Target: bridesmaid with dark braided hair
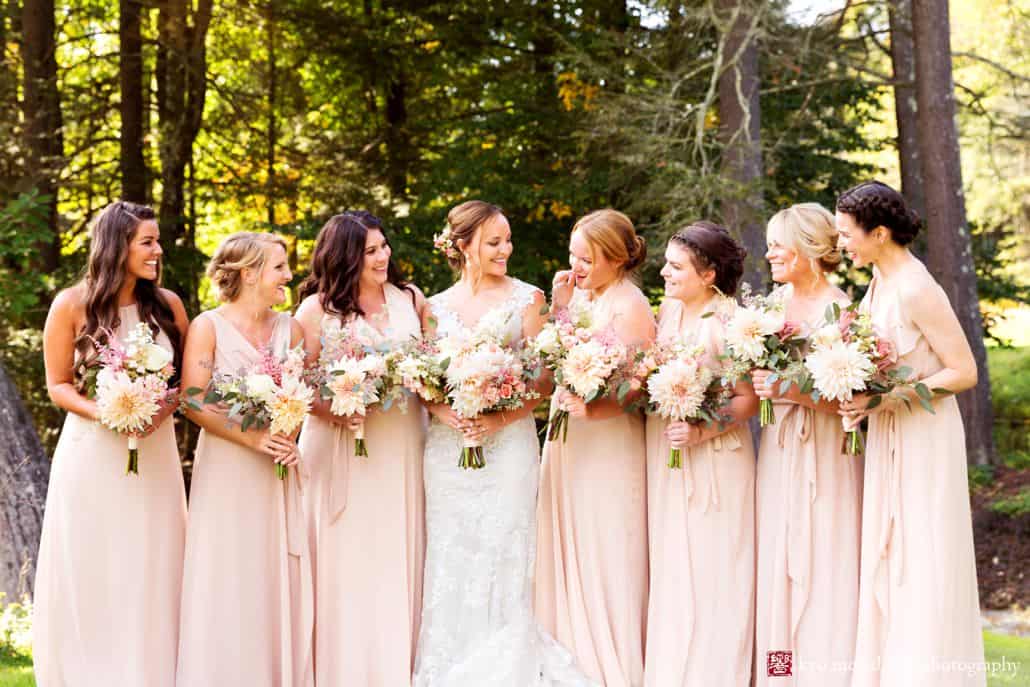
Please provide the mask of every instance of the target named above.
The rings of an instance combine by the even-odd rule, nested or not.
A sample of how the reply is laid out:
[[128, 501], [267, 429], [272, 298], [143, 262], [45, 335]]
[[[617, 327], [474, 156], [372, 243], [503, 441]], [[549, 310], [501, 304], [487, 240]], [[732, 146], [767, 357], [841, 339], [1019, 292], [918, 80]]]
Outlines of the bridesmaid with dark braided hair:
[[841, 245], [857, 266], [873, 265], [873, 277], [861, 305], [880, 334], [891, 340], [900, 365], [912, 369], [912, 377], [931, 389], [944, 389], [951, 393], [932, 399], [934, 414], [922, 409], [911, 387], [893, 392], [873, 409], [868, 409], [869, 395], [859, 393], [839, 410], [851, 427], [869, 417], [864, 480], [858, 620], [853, 687], [984, 687], [986, 678], [981, 666], [984, 659], [968, 487], [964, 429], [955, 395], [976, 386], [977, 370], [971, 349], [946, 293], [908, 247], [918, 232], [920, 220], [897, 191], [876, 181], [858, 185], [838, 197], [836, 219]]

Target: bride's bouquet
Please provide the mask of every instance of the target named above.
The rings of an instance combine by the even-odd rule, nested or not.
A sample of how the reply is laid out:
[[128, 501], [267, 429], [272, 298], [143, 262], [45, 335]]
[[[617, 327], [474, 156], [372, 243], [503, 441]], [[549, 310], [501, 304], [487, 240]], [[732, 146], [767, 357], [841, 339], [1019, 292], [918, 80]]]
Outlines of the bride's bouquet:
[[[769, 369], [772, 373], [768, 379], [770, 383], [781, 382], [781, 392], [785, 392], [793, 383], [799, 383], [804, 374], [803, 355], [806, 340], [800, 336], [801, 327], [796, 323], [786, 319], [784, 302], [774, 293], [767, 296], [751, 293], [748, 285], [744, 284], [742, 291], [742, 306], [736, 308], [725, 325], [726, 353], [737, 370]], [[775, 422], [772, 399], [761, 399], [760, 404], [760, 425], [764, 427]]]
[[[724, 384], [720, 374], [705, 363], [705, 350], [703, 346], [690, 347], [674, 342], [657, 342], [648, 350], [637, 355], [635, 382], [646, 387], [648, 398], [647, 411], [670, 421], [712, 425], [726, 420], [720, 412], [731, 396], [730, 388]], [[682, 468], [682, 451], [680, 447], [671, 446], [668, 467], [675, 469]]]
[[[396, 373], [400, 352], [386, 344], [375, 345], [375, 334], [367, 324], [355, 318], [342, 327], [328, 330], [323, 337], [319, 368], [320, 374], [319, 385], [321, 398], [331, 401], [331, 413], [340, 416], [354, 415], [364, 418], [372, 405], [381, 404], [387, 411], [395, 402], [404, 407], [406, 399], [403, 386]], [[363, 424], [355, 430], [354, 454], [358, 456], [368, 457]]]
[[[596, 330], [592, 310], [586, 302], [573, 303], [566, 309], [562, 309], [547, 323], [531, 343], [532, 350], [540, 359], [543, 366], [552, 371], [556, 385], [571, 391], [588, 403], [610, 394], [616, 388], [620, 387], [620, 396], [628, 389], [628, 382], [618, 383], [618, 377], [629, 362], [629, 353], [611, 328]], [[560, 436], [564, 442], [567, 437], [569, 413], [563, 410], [556, 410], [549, 420], [548, 439], [554, 442]]]
[[[237, 421], [244, 432], [251, 428], [266, 429], [271, 433], [292, 436], [300, 427], [312, 404], [314, 392], [305, 380], [304, 353], [302, 346], [288, 351], [285, 357], [278, 357], [270, 350], [263, 351], [261, 359], [252, 370], [243, 369], [233, 373], [215, 372], [206, 390], [194, 387], [187, 390], [187, 395], [191, 397], [204, 393], [203, 404], [219, 404], [227, 408], [230, 419]], [[287, 476], [287, 467], [276, 462], [276, 475], [281, 480]], [[187, 403], [199, 410], [200, 404], [191, 399]]]
[[95, 398], [101, 424], [119, 433], [128, 434], [128, 458], [126, 474], [138, 474], [138, 437], [134, 434], [147, 430], [162, 404], [174, 398], [175, 392], [169, 389], [169, 381], [174, 373], [172, 353], [155, 342], [149, 325], [140, 321], [122, 343], [112, 332], [107, 332], [107, 343], [93, 342], [98, 354], [99, 365], [87, 366], [84, 370], [83, 384], [88, 397]]
[[[876, 332], [868, 315], [859, 311], [857, 302], [843, 309], [837, 304], [828, 305], [824, 324], [810, 336], [810, 350], [804, 361], [809, 377], [803, 384], [802, 391], [810, 389], [813, 400], [826, 399], [832, 401], [851, 400], [855, 392], [868, 392], [872, 397], [867, 407], [871, 410], [883, 402], [883, 396], [900, 387], [912, 386], [922, 407], [934, 413], [931, 402], [935, 394], [951, 393], [943, 389], [931, 390], [922, 383], [909, 381], [912, 370], [906, 367], [896, 367], [897, 355], [891, 342]], [[845, 444], [845, 452], [855, 456], [863, 450], [863, 441], [859, 428], [848, 429]], [[906, 397], [905, 405], [912, 406]]]
[[[473, 419], [488, 413], [518, 409], [528, 400], [540, 397], [532, 387], [535, 367], [529, 363], [525, 353], [510, 346], [507, 341], [506, 331], [510, 314], [495, 310], [484, 316], [475, 328], [440, 338], [433, 342], [418, 344], [420, 350], [397, 364], [398, 374], [408, 388], [431, 403], [446, 400], [460, 418]], [[459, 460], [459, 468], [478, 469], [486, 466], [482, 445], [466, 438]]]

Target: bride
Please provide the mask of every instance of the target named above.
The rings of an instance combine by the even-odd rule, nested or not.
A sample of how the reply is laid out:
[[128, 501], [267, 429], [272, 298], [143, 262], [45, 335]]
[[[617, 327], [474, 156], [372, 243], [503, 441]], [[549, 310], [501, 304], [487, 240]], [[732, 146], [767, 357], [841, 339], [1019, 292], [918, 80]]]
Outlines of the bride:
[[[517, 411], [487, 414], [474, 420], [460, 419], [446, 403], [429, 407], [433, 420], [428, 433], [424, 466], [427, 536], [423, 612], [413, 683], [415, 687], [588, 687], [593, 684], [576, 668], [570, 654], [537, 626], [531, 607], [536, 531], [535, 516], [540, 452], [529, 405]], [[511, 228], [499, 208], [481, 201], [469, 201], [450, 210], [447, 227], [435, 242], [462, 276], [455, 285], [430, 299], [423, 329], [443, 336], [475, 327], [486, 314], [493, 323], [506, 317], [510, 340], [520, 341], [539, 332], [543, 324], [546, 300], [539, 289], [507, 276], [507, 260], [512, 251]], [[478, 470], [461, 470], [457, 464], [465, 436], [483, 444], [487, 466]]]

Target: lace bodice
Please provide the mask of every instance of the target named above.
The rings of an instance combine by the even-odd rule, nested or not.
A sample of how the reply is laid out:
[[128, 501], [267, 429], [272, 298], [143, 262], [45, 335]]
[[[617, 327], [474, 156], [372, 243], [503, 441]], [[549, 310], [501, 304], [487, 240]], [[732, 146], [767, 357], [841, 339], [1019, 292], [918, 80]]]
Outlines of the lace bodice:
[[541, 292], [539, 288], [516, 279], [511, 279], [512, 285], [511, 293], [501, 304], [487, 311], [473, 327], [469, 327], [461, 319], [451, 301], [453, 294], [450, 289], [430, 298], [429, 303], [437, 322], [437, 335], [447, 336], [471, 329], [499, 310], [509, 315], [508, 324], [508, 341], [513, 344], [519, 344], [523, 337], [523, 312], [533, 301], [536, 294]]

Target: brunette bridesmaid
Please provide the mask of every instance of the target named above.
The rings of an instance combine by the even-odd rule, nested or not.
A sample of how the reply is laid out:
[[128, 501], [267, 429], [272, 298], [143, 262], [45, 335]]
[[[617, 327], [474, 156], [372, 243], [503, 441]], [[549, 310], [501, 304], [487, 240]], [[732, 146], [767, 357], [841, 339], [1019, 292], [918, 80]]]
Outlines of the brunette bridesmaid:
[[[747, 687], [750, 683], [754, 622], [754, 453], [746, 420], [757, 412], [758, 400], [748, 383], [739, 382], [721, 413], [727, 418], [725, 424], [709, 426], [647, 418], [648, 538], [650, 545], [650, 596], [648, 608], [645, 683], [648, 687]], [[731, 299], [742, 276], [745, 251], [721, 226], [700, 220], [676, 233], [667, 244], [663, 274], [666, 296], [659, 313], [660, 337], [704, 348], [708, 366], [720, 371], [724, 348], [724, 321], [736, 307]], [[667, 466], [671, 446], [682, 448], [682, 469]]]
[[[646, 528], [645, 446], [643, 417], [627, 410], [614, 398], [599, 399], [589, 404], [559, 388], [552, 402], [552, 412], [559, 408], [570, 411], [567, 440], [548, 441], [544, 446], [538, 515], [538, 542], [535, 610], [544, 628], [573, 653], [581, 669], [592, 679], [608, 687], [639, 687], [642, 683], [648, 571]], [[656, 335], [654, 317], [646, 298], [631, 277], [644, 260], [647, 249], [626, 215], [607, 208], [584, 216], [575, 224], [570, 241], [571, 270], [555, 275], [552, 308], [556, 310], [586, 301], [593, 310], [596, 329], [612, 328], [631, 349], [649, 346]]]
[[[757, 538], [756, 687], [847, 687], [850, 683], [857, 617], [862, 458], [843, 454], [844, 433], [836, 402], [814, 402], [795, 385], [782, 395], [780, 382], [769, 382], [769, 370], [753, 370], [752, 377], [757, 396], [774, 400], [775, 422], [762, 430], [757, 483]], [[783, 285], [778, 294], [785, 304], [787, 319], [798, 324], [806, 337], [822, 326], [828, 305], [849, 306], [847, 296], [827, 279], [827, 274], [838, 268], [841, 261], [833, 215], [816, 203], [805, 203], [782, 210], [772, 217], [767, 227], [768, 259], [773, 280]]]
[[[299, 440], [306, 475], [305, 498], [317, 551], [316, 598], [316, 682], [321, 685], [362, 685], [368, 687], [406, 687], [410, 685], [421, 610], [423, 562], [425, 546], [422, 460], [426, 427], [426, 414], [417, 399], [409, 396], [406, 407], [376, 408], [362, 421], [368, 457], [354, 456], [354, 432], [360, 418], [334, 416], [325, 401], [317, 402]], [[342, 326], [357, 327], [376, 347], [397, 346], [421, 335], [421, 318], [426, 302], [419, 289], [403, 281], [391, 259], [391, 247], [380, 219], [367, 212], [349, 212], [330, 218], [319, 234], [313, 254], [311, 274], [300, 287], [303, 300], [296, 317], [304, 329], [309, 361], [318, 362], [323, 342], [339, 337]]]
[[[238, 420], [217, 405], [188, 410], [188, 417], [202, 427], [195, 455], [186, 546], [177, 687], [222, 687], [229, 684], [251, 687], [312, 687], [312, 575], [296, 466], [299, 455], [294, 439], [252, 428], [242, 432]], [[286, 301], [286, 286], [291, 277], [284, 240], [272, 235], [243, 232], [224, 239], [206, 270], [224, 305], [199, 315], [191, 326], [185, 352], [184, 381], [186, 388], [205, 388], [214, 373], [254, 369], [266, 352], [282, 358], [290, 348], [303, 344], [303, 331], [290, 315], [271, 310]], [[286, 479], [279, 479], [273, 466], [278, 463], [288, 467]]]
[[841, 405], [841, 413], [853, 424], [868, 416], [862, 522], [860, 590], [853, 687], [980, 687], [986, 685], [967, 475], [964, 429], [955, 394], [973, 388], [977, 380], [976, 365], [967, 340], [947, 296], [922, 263], [907, 249], [919, 230], [920, 221], [898, 192], [879, 182], [868, 182], [850, 189], [838, 197], [836, 218], [841, 245], [857, 266], [872, 265], [874, 275], [861, 305], [879, 332], [893, 343], [900, 365], [912, 369], [912, 377], [932, 389], [945, 389], [953, 393], [933, 399], [933, 415], [920, 407], [911, 388], [894, 394], [870, 411], [864, 393]]
[[[53, 459], [37, 567], [33, 628], [35, 683], [41, 687], [169, 687], [174, 686], [186, 511], [185, 488], [171, 419], [176, 402], [163, 404], [147, 430], [139, 435], [139, 474], [126, 475], [127, 438], [98, 424], [96, 402], [84, 395], [82, 371], [97, 360], [93, 340], [103, 343], [112, 335], [123, 341], [140, 321], [148, 324], [157, 343], [169, 351], [179, 371], [188, 319], [179, 297], [159, 286], [162, 251], [158, 226], [152, 208], [121, 201], [105, 207], [93, 224], [86, 277], [78, 284], [58, 294], [51, 307], [43, 334], [47, 389], [53, 402], [68, 412]], [[177, 371], [171, 385], [178, 385]]]

